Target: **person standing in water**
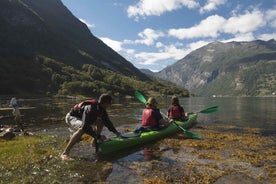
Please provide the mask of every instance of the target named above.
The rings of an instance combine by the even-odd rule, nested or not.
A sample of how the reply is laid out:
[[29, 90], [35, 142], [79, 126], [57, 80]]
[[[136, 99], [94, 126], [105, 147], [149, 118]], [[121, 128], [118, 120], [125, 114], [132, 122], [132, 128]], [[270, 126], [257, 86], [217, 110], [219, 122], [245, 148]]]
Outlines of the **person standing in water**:
[[19, 106], [15, 97], [13, 97], [10, 102], [9, 106], [13, 108], [13, 112], [12, 112], [15, 117], [14, 119], [16, 123], [16, 124], [20, 129], [20, 131], [24, 132], [24, 128], [22, 123], [21, 120], [21, 114], [19, 108]]

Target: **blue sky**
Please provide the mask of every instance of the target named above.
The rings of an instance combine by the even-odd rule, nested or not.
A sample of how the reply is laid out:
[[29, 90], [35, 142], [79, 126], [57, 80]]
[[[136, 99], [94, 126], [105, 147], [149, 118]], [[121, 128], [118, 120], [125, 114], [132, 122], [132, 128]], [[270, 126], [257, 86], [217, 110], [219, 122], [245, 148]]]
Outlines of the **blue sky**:
[[194, 50], [214, 41], [226, 42], [233, 41], [250, 41], [258, 39], [265, 40], [276, 39], [276, 0], [62, 0], [63, 4], [80, 20], [86, 24], [90, 30], [92, 34], [99, 38], [138, 68], [145, 68], [154, 71], [159, 71], [181, 59]]

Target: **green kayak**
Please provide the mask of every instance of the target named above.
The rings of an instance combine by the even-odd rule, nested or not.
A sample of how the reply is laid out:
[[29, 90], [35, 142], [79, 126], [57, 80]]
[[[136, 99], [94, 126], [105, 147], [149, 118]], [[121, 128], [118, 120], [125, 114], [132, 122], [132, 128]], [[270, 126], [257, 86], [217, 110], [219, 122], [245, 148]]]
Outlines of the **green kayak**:
[[[106, 140], [99, 145], [98, 150], [98, 154], [103, 155], [109, 154], [121, 150], [141, 145], [161, 139], [178, 132], [182, 130], [177, 126], [181, 126], [183, 128], [187, 129], [194, 125], [196, 123], [197, 115], [196, 113], [192, 113], [194, 114], [189, 114], [189, 119], [186, 121], [176, 121], [165, 128], [157, 131], [152, 131], [144, 132], [136, 136], [132, 137], [125, 138], [121, 137], [113, 137]], [[130, 132], [126, 134], [134, 134], [134, 132]]]

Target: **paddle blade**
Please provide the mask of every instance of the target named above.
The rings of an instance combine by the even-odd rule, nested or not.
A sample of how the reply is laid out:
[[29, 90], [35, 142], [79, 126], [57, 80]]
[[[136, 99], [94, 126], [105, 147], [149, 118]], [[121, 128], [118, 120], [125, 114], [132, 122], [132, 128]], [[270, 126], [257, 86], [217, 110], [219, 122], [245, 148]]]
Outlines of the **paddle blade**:
[[183, 132], [187, 137], [195, 139], [203, 139], [202, 136], [199, 135], [195, 133], [187, 131], [187, 130], [177, 124], [178, 123], [173, 122], [176, 126], [182, 130], [183, 130]]
[[214, 112], [218, 110], [218, 106], [212, 106], [214, 107], [210, 107], [206, 109], [200, 111], [197, 113], [205, 113], [205, 114]]
[[141, 102], [145, 104], [146, 103], [146, 99], [144, 98], [143, 94], [138, 91], [135, 91], [135, 97]]
[[184, 130], [185, 135], [187, 135], [187, 137], [195, 139], [203, 139], [202, 136], [199, 135], [195, 133], [190, 132], [186, 130], [185, 132]]

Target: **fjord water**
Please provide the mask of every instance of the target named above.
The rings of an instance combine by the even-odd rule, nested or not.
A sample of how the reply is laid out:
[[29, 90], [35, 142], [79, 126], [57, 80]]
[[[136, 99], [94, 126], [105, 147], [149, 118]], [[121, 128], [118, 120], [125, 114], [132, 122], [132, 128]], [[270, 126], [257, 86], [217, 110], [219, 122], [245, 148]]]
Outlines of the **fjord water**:
[[241, 127], [258, 128], [269, 130], [276, 130], [276, 97], [228, 97], [226, 98], [193, 98], [183, 99], [182, 104], [187, 104], [187, 111], [196, 111], [202, 109], [209, 106], [218, 105], [219, 109], [217, 112], [203, 115], [201, 114], [198, 120], [205, 124], [226, 125], [232, 125]]
[[[231, 125], [240, 127], [259, 128], [267, 130], [276, 130], [276, 97], [219, 97], [215, 98], [211, 97], [208, 98], [204, 97], [193, 97], [189, 98], [181, 98], [180, 103], [187, 112], [197, 112], [209, 107], [217, 105], [219, 107], [217, 112], [206, 114], [199, 113], [198, 121], [198, 125], [219, 125], [217, 126]], [[19, 104], [22, 107], [34, 107], [20, 110], [23, 115], [23, 123], [28, 127], [32, 129], [65, 127], [64, 118], [66, 114], [74, 104], [78, 103], [79, 101], [75, 99], [50, 99], [46, 98], [40, 99], [34, 99], [18, 98]], [[136, 99], [114, 99], [112, 107], [108, 111], [115, 126], [127, 125], [138, 126], [140, 122], [142, 111], [145, 106]], [[170, 98], [158, 98], [158, 105], [161, 111], [165, 112], [170, 104]], [[11, 118], [2, 118], [0, 121], [1, 124], [14, 124], [13, 119]], [[0, 116], [12, 116], [11, 110], [0, 110]], [[3, 106], [10, 100], [2, 98], [1, 105]]]

